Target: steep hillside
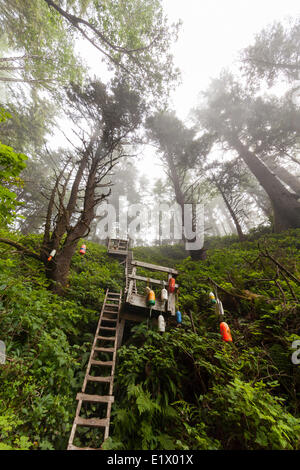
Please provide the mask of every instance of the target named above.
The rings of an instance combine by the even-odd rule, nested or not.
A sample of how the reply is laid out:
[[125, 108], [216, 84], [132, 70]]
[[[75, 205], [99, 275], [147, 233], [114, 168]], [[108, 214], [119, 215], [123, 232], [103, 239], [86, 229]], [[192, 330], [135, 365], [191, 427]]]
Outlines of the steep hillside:
[[[159, 259], [159, 248], [142, 248], [134, 250], [134, 256], [145, 261], [166, 262], [166, 248], [172, 265], [179, 270], [179, 310], [192, 313], [196, 333], [193, 332], [189, 315], [183, 315], [183, 327], [170, 329], [162, 336], [144, 324], [133, 328], [133, 334], [119, 352], [119, 365], [117, 371], [117, 388], [113, 432], [105, 447], [119, 449], [299, 449], [300, 421], [299, 399], [300, 395], [300, 366], [292, 363], [292, 341], [299, 340], [300, 286], [300, 230], [294, 230], [281, 235], [252, 236], [252, 241], [237, 243], [235, 237], [209, 240], [208, 258], [203, 262], [194, 262], [189, 258], [176, 262], [178, 247], [162, 247]], [[224, 343], [219, 332], [219, 319], [208, 295], [211, 290], [216, 290], [223, 303], [226, 321], [230, 326], [234, 343]], [[279, 262], [280, 268], [267, 255]]]
[[[5, 365], [0, 365], [0, 449], [16, 448], [27, 449], [66, 449], [69, 434], [76, 406], [76, 394], [81, 387], [100, 310], [106, 288], [119, 289], [123, 282], [123, 269], [118, 263], [107, 256], [105, 247], [88, 242], [88, 249], [84, 259], [77, 253], [73, 258], [70, 285], [63, 298], [51, 293], [48, 289], [48, 281], [45, 277], [43, 266], [33, 259], [21, 256], [5, 245], [0, 245], [0, 339], [6, 343], [7, 360]], [[32, 249], [39, 244], [39, 237], [29, 236], [18, 240]]]
[[[176, 267], [180, 273], [177, 279], [180, 286], [178, 304], [183, 316], [182, 327], [169, 327], [163, 336], [147, 323], [133, 326], [118, 354], [118, 359], [111, 436], [103, 447], [113, 449], [300, 449], [300, 366], [292, 362], [292, 341], [299, 340], [300, 286], [300, 230], [293, 230], [280, 235], [265, 235], [240, 244], [232, 238], [210, 240], [206, 261], [195, 262], [185, 256], [181, 247], [138, 248], [133, 251], [135, 259]], [[123, 266], [106, 255], [106, 247], [87, 242], [87, 253], [83, 258], [77, 253], [73, 258], [69, 285], [63, 297], [52, 294], [39, 262], [19, 254], [11, 247], [0, 244], [0, 339], [7, 344], [7, 363], [0, 366], [0, 449], [65, 449], [76, 407], [75, 397], [81, 386], [99, 311], [107, 286], [115, 290], [123, 286]], [[211, 290], [216, 290], [225, 310], [225, 320], [230, 326], [234, 343], [224, 343], [219, 332], [219, 321], [208, 295]], [[33, 250], [41, 243], [38, 236], [21, 237], [8, 234]], [[194, 331], [188, 313], [192, 314]]]

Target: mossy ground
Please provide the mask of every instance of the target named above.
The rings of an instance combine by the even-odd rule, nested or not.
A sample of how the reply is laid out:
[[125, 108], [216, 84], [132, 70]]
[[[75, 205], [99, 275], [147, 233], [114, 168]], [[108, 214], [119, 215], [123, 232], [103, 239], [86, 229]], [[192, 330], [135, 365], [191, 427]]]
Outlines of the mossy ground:
[[[170, 246], [134, 249], [134, 258], [153, 263], [177, 267], [179, 271], [179, 310], [193, 315], [196, 333], [193, 332], [189, 316], [184, 314], [181, 328], [168, 327], [166, 334], [161, 335], [146, 323], [134, 326], [118, 354], [111, 435], [104, 447], [114, 449], [299, 449], [300, 421], [300, 366], [292, 363], [292, 341], [299, 339], [300, 285], [259, 252], [265, 247], [296, 279], [300, 279], [300, 230], [293, 230], [280, 234], [253, 234], [242, 245], [233, 237], [209, 240], [208, 256], [205, 261], [193, 262], [179, 246]], [[123, 266], [108, 256], [105, 247], [86, 241], [88, 249], [84, 258], [77, 253], [73, 258], [69, 286], [63, 297], [50, 293], [42, 264], [23, 256], [4, 244], [0, 245], [0, 339], [6, 343], [7, 363], [0, 366], [0, 449], [65, 449], [76, 408], [76, 393], [80, 390], [101, 304], [107, 287], [116, 290], [123, 287]], [[207, 295], [213, 286], [209, 279], [213, 280], [222, 288], [217, 291], [225, 309], [225, 320], [231, 328], [233, 344], [224, 343], [219, 332], [219, 320]], [[8, 234], [33, 249], [38, 249], [40, 236], [21, 237], [17, 234]]]

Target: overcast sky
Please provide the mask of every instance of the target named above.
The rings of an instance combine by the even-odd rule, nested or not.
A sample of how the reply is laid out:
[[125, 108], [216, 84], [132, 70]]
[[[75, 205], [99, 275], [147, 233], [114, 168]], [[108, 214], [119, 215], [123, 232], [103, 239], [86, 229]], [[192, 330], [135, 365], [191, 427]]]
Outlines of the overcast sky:
[[171, 21], [176, 21], [180, 18], [183, 22], [179, 38], [173, 49], [176, 65], [180, 68], [182, 75], [182, 84], [173, 95], [174, 108], [181, 119], [185, 118], [190, 110], [196, 103], [198, 93], [206, 88], [211, 78], [218, 76], [222, 68], [237, 65], [238, 51], [252, 43], [256, 34], [263, 28], [275, 20], [281, 20], [289, 16], [293, 17], [300, 16], [300, 0], [211, 0], [207, 1], [199, 0], [163, 0], [164, 10]]
[[[256, 34], [275, 20], [282, 20], [288, 17], [297, 17], [300, 13], [300, 0], [162, 0], [165, 12], [171, 22], [177, 22], [180, 18], [183, 22], [177, 43], [173, 45], [174, 60], [182, 75], [182, 83], [171, 96], [170, 107], [174, 109], [180, 119], [185, 120], [191, 108], [195, 106], [199, 92], [205, 90], [209, 83], [210, 79], [216, 77], [224, 67], [237, 67], [239, 50], [253, 43]], [[99, 69], [98, 52], [84, 41], [80, 41], [81, 43], [79, 50], [96, 74]], [[161, 170], [156, 164], [152, 149], [147, 149], [144, 154], [143, 165], [143, 174], [159, 177]]]

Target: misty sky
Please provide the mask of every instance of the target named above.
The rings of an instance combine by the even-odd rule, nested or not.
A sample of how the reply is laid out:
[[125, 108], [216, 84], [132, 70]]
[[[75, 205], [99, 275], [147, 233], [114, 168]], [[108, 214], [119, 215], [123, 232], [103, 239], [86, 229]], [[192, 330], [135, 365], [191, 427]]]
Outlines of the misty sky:
[[293, 17], [300, 16], [300, 0], [211, 0], [207, 1], [199, 0], [163, 0], [164, 9], [167, 15], [172, 22], [182, 18], [183, 24], [178, 41], [174, 46], [173, 50], [176, 65], [180, 68], [182, 75], [182, 84], [173, 95], [173, 104], [177, 114], [181, 119], [185, 119], [190, 109], [195, 105], [199, 91], [204, 90], [209, 83], [210, 78], [217, 77], [223, 67], [237, 66], [238, 52], [253, 42], [255, 36], [263, 28], [275, 20], [282, 20], [289, 16]]
[[[300, 0], [211, 0], [207, 1], [199, 0], [162, 0], [165, 11], [171, 22], [177, 22], [180, 18], [183, 22], [177, 43], [173, 47], [174, 60], [177, 67], [181, 70], [182, 78], [182, 83], [173, 94], [169, 107], [174, 109], [180, 119], [185, 120], [190, 110], [195, 106], [199, 92], [205, 90], [209, 83], [211, 78], [217, 77], [222, 69], [226, 67], [233, 68], [238, 68], [238, 55], [240, 50], [254, 42], [255, 35], [268, 25], [276, 20], [282, 20], [288, 17], [298, 17], [300, 13]], [[143, 173], [147, 175], [151, 174], [158, 177], [161, 172], [160, 167], [155, 164], [156, 160], [151, 149], [148, 149], [143, 162]]]
[[[241, 49], [253, 43], [256, 34], [275, 20], [282, 20], [288, 17], [297, 17], [300, 13], [300, 0], [162, 0], [165, 12], [171, 22], [177, 22], [180, 18], [183, 22], [177, 43], [173, 45], [172, 52], [174, 56], [175, 65], [180, 69], [182, 76], [182, 83], [171, 96], [170, 108], [174, 109], [180, 119], [185, 120], [190, 110], [196, 105], [199, 92], [205, 90], [211, 78], [217, 77], [223, 67], [238, 68], [238, 54]], [[101, 64], [99, 53], [84, 40], [80, 40], [77, 50], [84, 58], [91, 69], [100, 79], [105, 80], [105, 72]], [[148, 147], [143, 149], [143, 156], [142, 173], [153, 180], [162, 174], [161, 167], [157, 165], [153, 149]]]

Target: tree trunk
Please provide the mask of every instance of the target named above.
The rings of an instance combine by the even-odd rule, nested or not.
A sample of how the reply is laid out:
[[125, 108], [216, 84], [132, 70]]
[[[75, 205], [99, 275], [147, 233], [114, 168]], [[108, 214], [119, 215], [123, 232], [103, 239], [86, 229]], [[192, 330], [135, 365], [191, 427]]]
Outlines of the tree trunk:
[[295, 176], [292, 174], [286, 169], [270, 158], [269, 157], [266, 161], [267, 166], [273, 171], [280, 180], [286, 184], [300, 197], [300, 179]]
[[276, 177], [272, 174], [268, 168], [255, 154], [250, 151], [239, 141], [230, 139], [232, 144], [236, 149], [258, 181], [264, 189], [270, 198], [272, 204], [274, 215], [274, 229], [276, 233], [292, 228], [300, 228], [300, 204], [294, 194], [290, 193]]
[[267, 219], [270, 221], [273, 215], [272, 212], [272, 207], [270, 201], [270, 200], [267, 195], [264, 197], [253, 189], [251, 190], [247, 189], [248, 194], [254, 199], [257, 205], [262, 211]]
[[[57, 255], [50, 262], [44, 261], [46, 265], [46, 276], [54, 282], [52, 289], [55, 293], [61, 294], [66, 287], [68, 280], [68, 276], [70, 268], [71, 260], [76, 250], [77, 244], [79, 239], [87, 235], [94, 217], [94, 210], [96, 203], [95, 197], [96, 177], [96, 165], [90, 169], [85, 191], [83, 208], [80, 216], [75, 226], [70, 227], [69, 222], [70, 218], [76, 206], [77, 197], [79, 185], [83, 172], [83, 165], [81, 164], [73, 184], [71, 194], [67, 208], [63, 213], [61, 217], [58, 221], [50, 241], [51, 249], [57, 250]], [[60, 248], [61, 239], [65, 232], [67, 232], [66, 240]]]
[[[172, 183], [174, 188], [176, 200], [180, 206], [182, 211], [182, 237], [183, 241], [187, 241], [185, 234], [184, 219], [184, 211], [185, 197], [181, 187], [176, 167], [172, 155], [167, 154], [166, 157], [168, 165], [170, 170]], [[206, 249], [202, 248], [198, 250], [190, 250], [189, 253], [193, 260], [202, 260], [206, 258]], [[190, 220], [190, 226], [192, 227], [194, 226], [193, 221], [194, 220]], [[194, 240], [189, 240], [190, 244]]]
[[237, 217], [233, 209], [230, 204], [228, 199], [226, 196], [225, 192], [223, 191], [221, 186], [218, 182], [214, 176], [213, 178], [214, 182], [221, 194], [225, 204], [228, 210], [236, 228], [239, 239], [241, 242], [245, 240], [245, 236], [243, 233], [241, 226]]
[[54, 282], [51, 289], [54, 293], [61, 294], [63, 293], [67, 285], [68, 281], [68, 277], [72, 258], [76, 250], [77, 242], [76, 240], [72, 245], [70, 245], [66, 248], [61, 250], [53, 260], [49, 262], [48, 266], [46, 266], [46, 274], [47, 278]]

